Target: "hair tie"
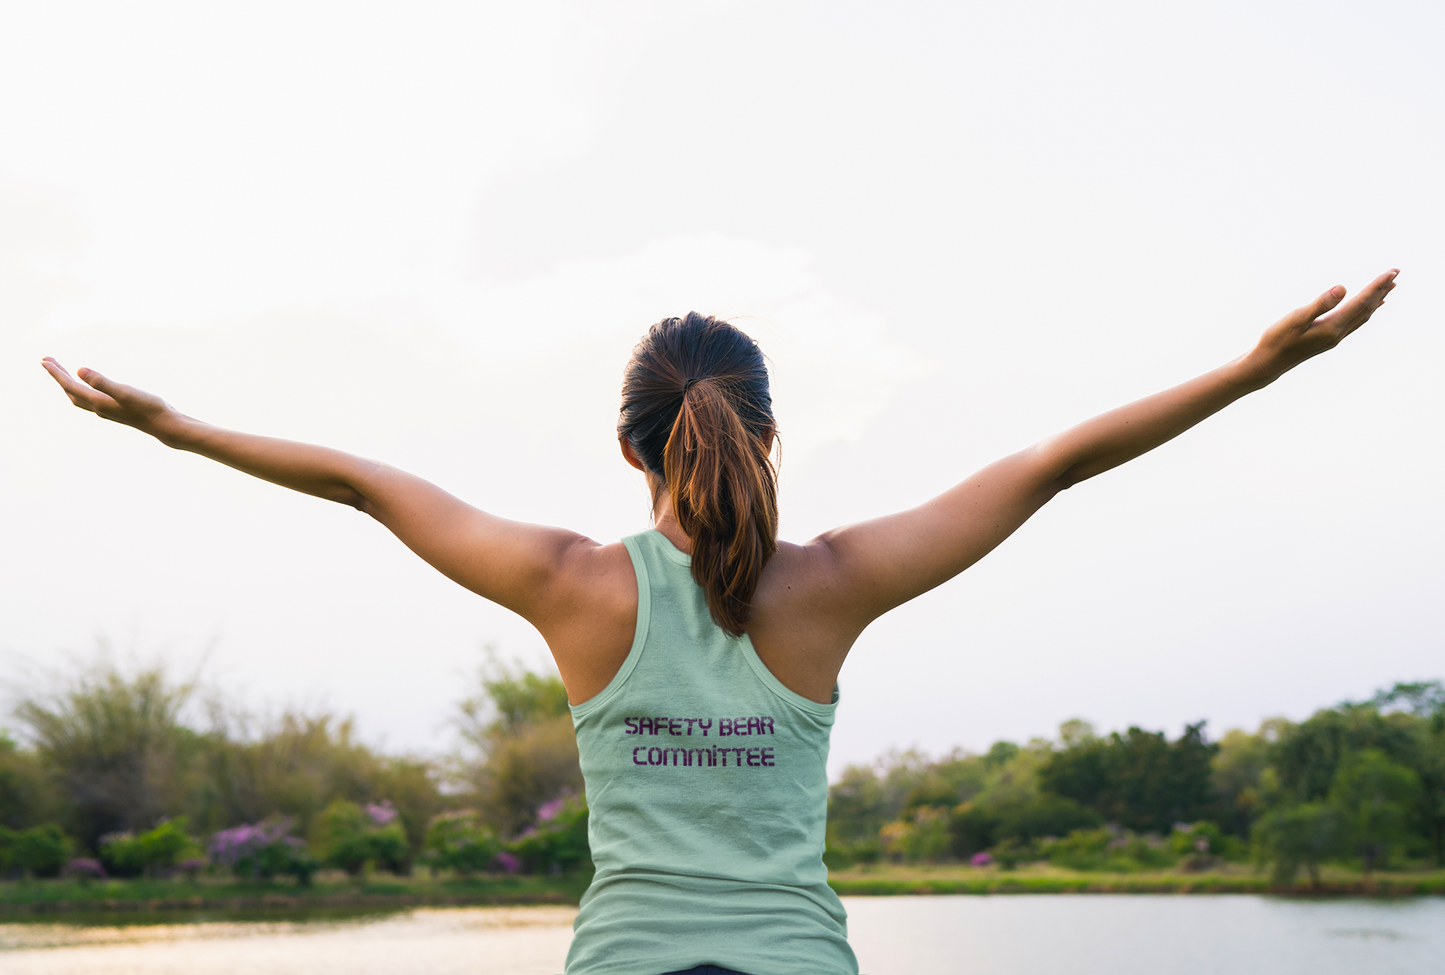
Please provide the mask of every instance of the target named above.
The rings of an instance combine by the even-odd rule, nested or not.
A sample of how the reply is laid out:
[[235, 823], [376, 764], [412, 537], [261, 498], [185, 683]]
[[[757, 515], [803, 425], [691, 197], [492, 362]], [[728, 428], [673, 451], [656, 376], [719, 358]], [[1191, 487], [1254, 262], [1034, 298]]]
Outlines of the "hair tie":
[[703, 377], [691, 377], [685, 381], [682, 392], [683, 392], [684, 397], [693, 385], [701, 381]]

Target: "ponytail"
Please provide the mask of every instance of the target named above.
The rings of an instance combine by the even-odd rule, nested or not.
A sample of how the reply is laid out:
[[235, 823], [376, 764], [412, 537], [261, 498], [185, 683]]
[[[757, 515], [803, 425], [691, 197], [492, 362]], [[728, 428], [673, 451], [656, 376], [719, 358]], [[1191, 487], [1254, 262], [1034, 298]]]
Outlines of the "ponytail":
[[722, 388], [723, 381], [704, 379], [694, 383], [685, 395], [664, 450], [664, 477], [680, 527], [692, 543], [691, 569], [695, 581], [705, 590], [713, 621], [736, 637], [746, 630], [758, 581], [769, 559], [776, 552], [777, 520], [776, 476], [764, 438], [746, 429]]
[[667, 319], [653, 326], [635, 350], [625, 373], [618, 433], [670, 493], [674, 512], [692, 547], [692, 577], [704, 590], [713, 621], [734, 637], [746, 632], [758, 580], [777, 547], [777, 475], [769, 456], [774, 427], [766, 368], [756, 343], [734, 326], [711, 317], [690, 313], [684, 318]]

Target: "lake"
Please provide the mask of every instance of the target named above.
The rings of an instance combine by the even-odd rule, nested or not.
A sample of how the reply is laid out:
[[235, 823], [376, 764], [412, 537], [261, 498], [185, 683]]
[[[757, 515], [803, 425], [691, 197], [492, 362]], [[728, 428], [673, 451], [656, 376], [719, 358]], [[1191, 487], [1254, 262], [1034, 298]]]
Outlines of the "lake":
[[[1253, 975], [1356, 975], [1424, 975], [1445, 970], [1445, 899], [1305, 901], [1240, 895], [1197, 896], [1141, 895], [1013, 895], [847, 898], [851, 937], [864, 972], [940, 975], [964, 972], [985, 975]], [[0, 923], [0, 970], [7, 975], [409, 975], [554, 975], [562, 969], [574, 909], [561, 907], [427, 909], [343, 919], [219, 921], [191, 923]]]

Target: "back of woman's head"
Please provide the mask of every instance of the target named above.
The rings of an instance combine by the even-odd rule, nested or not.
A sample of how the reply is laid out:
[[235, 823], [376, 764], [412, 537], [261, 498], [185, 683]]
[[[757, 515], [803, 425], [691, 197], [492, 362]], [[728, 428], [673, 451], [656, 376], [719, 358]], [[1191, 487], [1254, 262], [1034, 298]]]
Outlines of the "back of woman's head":
[[713, 621], [736, 637], [746, 630], [759, 577], [777, 547], [776, 473], [768, 455], [775, 429], [765, 363], [756, 342], [729, 323], [693, 312], [682, 318], [668, 318], [653, 326], [634, 351], [625, 371], [618, 433], [669, 492], [675, 516], [692, 545], [692, 577], [704, 588]]

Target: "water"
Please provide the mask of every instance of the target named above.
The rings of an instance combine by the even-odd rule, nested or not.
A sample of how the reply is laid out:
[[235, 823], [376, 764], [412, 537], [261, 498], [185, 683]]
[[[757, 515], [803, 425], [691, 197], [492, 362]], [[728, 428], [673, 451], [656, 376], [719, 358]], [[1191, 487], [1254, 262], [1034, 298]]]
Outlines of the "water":
[[[1386, 901], [1299, 901], [1249, 896], [1016, 896], [846, 898], [851, 938], [865, 973], [917, 975], [1092, 975], [1347, 975], [1420, 975], [1445, 971], [1445, 898]], [[0, 971], [7, 975], [462, 975], [556, 975], [570, 940], [571, 907], [425, 909], [380, 916], [277, 921], [206, 921], [183, 924], [0, 923]]]

